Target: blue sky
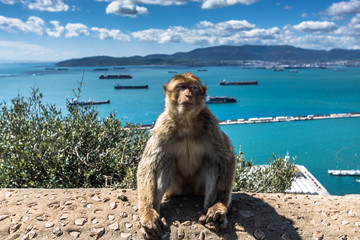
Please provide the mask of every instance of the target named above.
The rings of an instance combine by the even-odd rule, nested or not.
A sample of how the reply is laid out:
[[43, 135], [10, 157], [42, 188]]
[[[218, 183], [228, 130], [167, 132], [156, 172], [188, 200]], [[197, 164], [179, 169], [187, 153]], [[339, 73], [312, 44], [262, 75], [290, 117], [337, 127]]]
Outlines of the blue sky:
[[339, 1], [323, 0], [0, 0], [0, 61], [54, 61], [98, 55], [123, 56], [146, 55], [156, 53], [170, 54], [181, 51], [188, 51], [196, 48], [223, 45], [233, 45], [238, 46], [246, 44], [267, 45], [292, 45], [298, 47], [313, 49], [331, 49], [335, 48], [360, 49], [360, 0]]

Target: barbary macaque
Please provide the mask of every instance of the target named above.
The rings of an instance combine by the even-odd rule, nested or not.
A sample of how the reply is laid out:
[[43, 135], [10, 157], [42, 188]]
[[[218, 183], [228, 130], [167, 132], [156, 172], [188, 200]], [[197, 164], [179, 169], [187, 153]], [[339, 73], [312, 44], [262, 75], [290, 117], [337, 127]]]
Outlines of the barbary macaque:
[[205, 100], [207, 87], [201, 84], [201, 79], [188, 72], [174, 76], [169, 83], [164, 85], [165, 101], [165, 108], [162, 114], [158, 117], [139, 164], [137, 176], [140, 220], [145, 239], [156, 239], [161, 237], [162, 228], [166, 224], [160, 215], [160, 205], [164, 197], [190, 195], [204, 195], [204, 211], [199, 220], [202, 224], [214, 230], [225, 228], [227, 223], [226, 213], [231, 199], [231, 193], [235, 172], [236, 159], [232, 145], [228, 137], [221, 130], [217, 119], [207, 106]]

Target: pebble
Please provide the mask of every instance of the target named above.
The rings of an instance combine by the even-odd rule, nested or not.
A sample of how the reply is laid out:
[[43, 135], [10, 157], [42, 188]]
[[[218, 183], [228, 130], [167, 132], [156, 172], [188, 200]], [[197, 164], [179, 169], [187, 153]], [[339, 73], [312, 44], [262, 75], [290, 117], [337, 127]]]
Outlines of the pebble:
[[245, 218], [248, 218], [253, 217], [256, 215], [250, 210], [239, 210], [239, 214]]
[[53, 230], [53, 233], [54, 235], [59, 237], [60, 236], [64, 233], [62, 231], [59, 227], [55, 227]]
[[48, 222], [45, 224], [45, 228], [50, 228], [55, 226], [55, 223], [53, 222]]
[[75, 225], [79, 226], [83, 226], [87, 221], [87, 219], [85, 218], [79, 218], [75, 220]]
[[343, 220], [342, 223], [342, 225], [346, 225], [350, 224], [350, 222], [346, 220]]
[[110, 204], [110, 208], [113, 209], [115, 209], [117, 207], [117, 203], [115, 202], [111, 202]]
[[65, 213], [61, 215], [59, 219], [61, 220], [65, 220], [71, 215], [69, 213]]
[[115, 219], [115, 215], [111, 214], [108, 215], [108, 220], [111, 221]]
[[266, 237], [264, 232], [259, 229], [256, 229], [254, 232], [254, 237], [258, 240], [264, 240], [265, 238]]
[[10, 234], [15, 232], [20, 228], [21, 224], [14, 224], [10, 226], [8, 231], [9, 231]]
[[0, 215], [0, 221], [1, 221], [9, 217], [9, 215]]
[[112, 230], [116, 231], [120, 229], [118, 222], [116, 222], [107, 226]]
[[319, 240], [325, 239], [324, 238], [324, 234], [323, 233], [319, 231], [315, 231], [313, 234], [314, 239]]
[[105, 232], [105, 228], [101, 227], [102, 228], [91, 228], [90, 231], [90, 233], [91, 231], [90, 236], [96, 239], [98, 239], [103, 236]]
[[27, 233], [26, 233], [23, 238], [24, 240], [33, 239], [37, 236], [37, 233], [35, 231], [31, 231]]
[[128, 198], [124, 195], [119, 195], [117, 198], [123, 201], [128, 201]]
[[78, 238], [81, 234], [81, 232], [77, 231], [70, 231], [69, 234], [73, 237]]
[[131, 223], [125, 223], [125, 227], [128, 229], [129, 229], [134, 225]]

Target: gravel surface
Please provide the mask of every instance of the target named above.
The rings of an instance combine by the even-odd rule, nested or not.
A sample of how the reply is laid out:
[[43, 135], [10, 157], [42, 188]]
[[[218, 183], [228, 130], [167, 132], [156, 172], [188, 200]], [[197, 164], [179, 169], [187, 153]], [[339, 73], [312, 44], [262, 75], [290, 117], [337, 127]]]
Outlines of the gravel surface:
[[[360, 240], [360, 196], [328, 196], [306, 195], [233, 193], [231, 206], [228, 212], [228, 227], [219, 233], [213, 232], [197, 222], [202, 212], [202, 199], [198, 197], [173, 198], [162, 204], [161, 213], [165, 218], [169, 227], [163, 231], [162, 239], [272, 239], [277, 240], [300, 239], [350, 239]], [[139, 221], [136, 190], [124, 189], [91, 189], [0, 189], [0, 239], [142, 239]]]

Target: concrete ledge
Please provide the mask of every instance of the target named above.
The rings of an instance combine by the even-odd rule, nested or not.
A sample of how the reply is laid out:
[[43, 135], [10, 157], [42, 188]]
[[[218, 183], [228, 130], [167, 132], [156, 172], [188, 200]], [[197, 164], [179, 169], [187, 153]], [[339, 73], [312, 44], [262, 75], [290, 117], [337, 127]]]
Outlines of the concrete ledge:
[[[360, 196], [328, 196], [281, 194], [256, 194], [234, 193], [232, 202], [228, 215], [228, 227], [224, 231], [216, 233], [209, 230], [197, 222], [202, 210], [202, 199], [198, 197], [184, 198], [173, 198], [163, 204], [162, 213], [170, 227], [164, 230], [162, 239], [290, 239], [360, 239]], [[139, 217], [137, 211], [137, 192], [133, 190], [109, 189], [0, 189], [0, 239], [142, 239], [139, 227]]]

